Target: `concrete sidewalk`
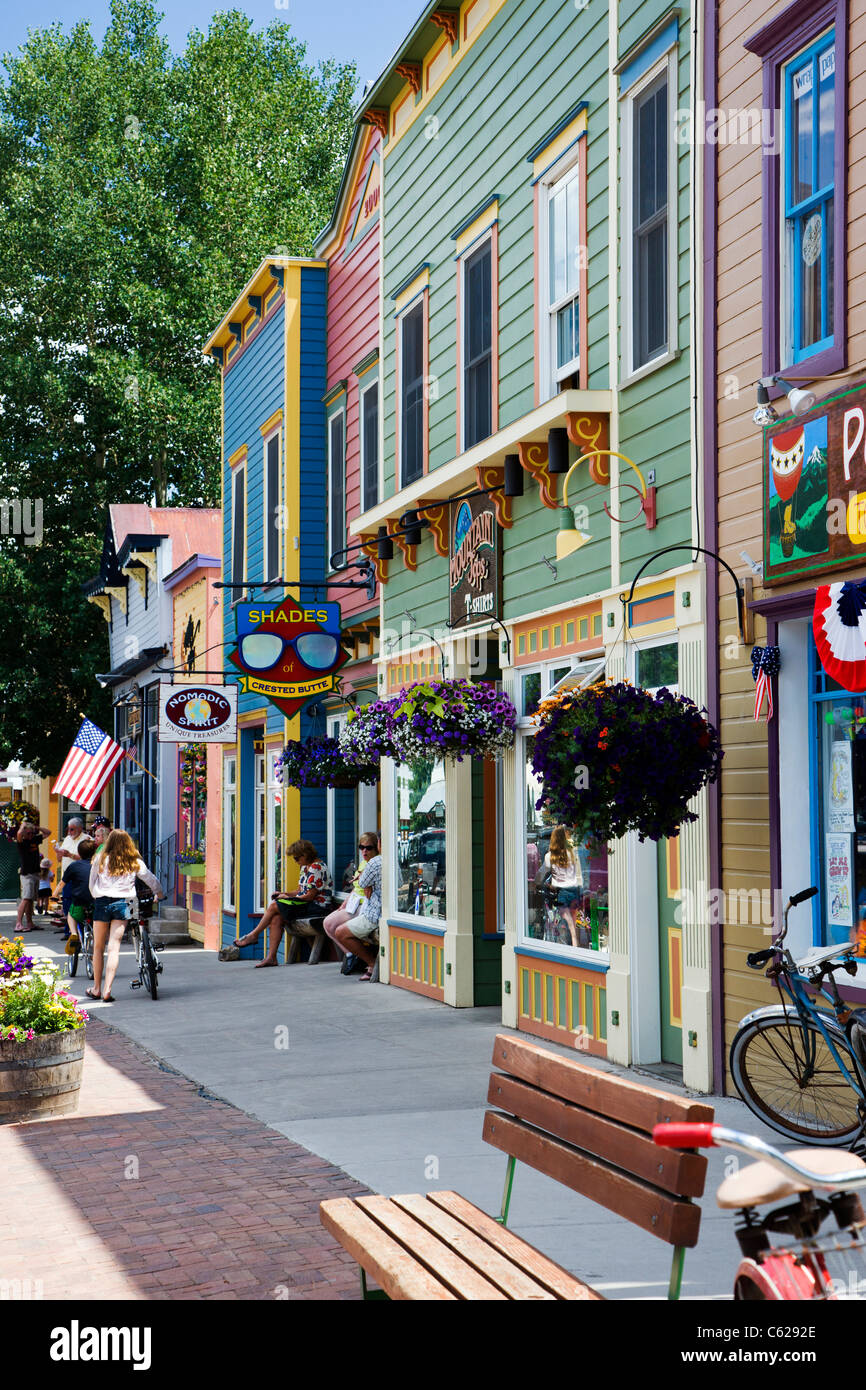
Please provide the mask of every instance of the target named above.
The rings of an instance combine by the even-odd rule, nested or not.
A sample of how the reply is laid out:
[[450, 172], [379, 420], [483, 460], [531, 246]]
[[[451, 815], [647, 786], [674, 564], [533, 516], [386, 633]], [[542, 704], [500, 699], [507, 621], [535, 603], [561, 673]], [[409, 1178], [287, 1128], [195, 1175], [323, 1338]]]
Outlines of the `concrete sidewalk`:
[[[189, 1078], [376, 1191], [391, 1193], [453, 1187], [490, 1213], [500, 1210], [505, 1158], [480, 1140], [494, 1035], [502, 1030], [498, 1009], [456, 1010], [405, 991], [340, 976], [337, 964], [256, 969], [250, 963], [218, 963], [215, 954], [194, 948], [166, 950], [158, 1000], [128, 988], [134, 970], [131, 950], [123, 950], [112, 1005], [94, 1004], [91, 1016], [105, 1019]], [[671, 1248], [552, 1181], [519, 1166], [509, 1225], [540, 1249], [615, 1298], [661, 1298], [666, 1294]], [[712, 1150], [700, 1245], [685, 1258], [684, 1298], [729, 1298], [739, 1256], [730, 1215], [715, 1208], [714, 1191], [735, 1158]], [[718, 1121], [779, 1141], [737, 1100], [715, 1098]], [[48, 932], [31, 935], [28, 945], [60, 955], [59, 938]], [[0, 907], [0, 933], [15, 925]], [[615, 1072], [621, 1070], [581, 1054], [581, 1060]], [[654, 1078], [637, 1078], [661, 1089], [678, 1089]], [[87, 980], [75, 979], [72, 992], [83, 996]]]

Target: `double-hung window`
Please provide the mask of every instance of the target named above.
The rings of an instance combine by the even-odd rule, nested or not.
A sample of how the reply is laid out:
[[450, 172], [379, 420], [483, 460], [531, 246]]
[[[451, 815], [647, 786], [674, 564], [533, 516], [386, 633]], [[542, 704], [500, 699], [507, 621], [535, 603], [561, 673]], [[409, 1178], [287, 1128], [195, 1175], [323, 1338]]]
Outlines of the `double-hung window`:
[[362, 462], [362, 512], [377, 505], [378, 499], [379, 465], [379, 384], [377, 378], [369, 386], [362, 385], [360, 391], [360, 423]]
[[784, 258], [788, 313], [788, 359], [795, 363], [832, 344], [834, 332], [834, 247], [836, 76], [834, 35], [831, 31], [786, 65], [784, 79], [785, 112], [784, 169]]
[[575, 164], [547, 187], [548, 253], [548, 272], [547, 276], [549, 353], [554, 389], [558, 392], [561, 382], [578, 371], [580, 350], [579, 330], [581, 249], [579, 166]]
[[640, 368], [667, 351], [669, 342], [668, 329], [669, 196], [668, 179], [668, 76], [666, 70], [635, 98], [633, 105], [632, 237], [633, 297], [633, 368]]
[[280, 577], [281, 571], [280, 539], [281, 531], [280, 462], [280, 431], [278, 429], [264, 441], [264, 455], [265, 477], [264, 481], [265, 507], [264, 579], [274, 579]]
[[223, 872], [223, 907], [231, 912], [235, 911], [235, 852], [237, 789], [236, 775], [237, 769], [237, 757], [233, 754], [223, 758], [223, 850], [222, 854]]
[[[246, 468], [244, 461], [236, 466], [232, 474], [232, 567], [231, 580], [232, 584], [239, 584], [245, 581], [245, 541], [246, 527], [245, 514], [246, 492]], [[239, 591], [233, 591], [233, 602], [238, 600], [243, 596]]]
[[345, 448], [345, 412], [342, 406], [328, 420], [329, 478], [328, 495], [329, 519], [328, 523], [329, 553], [332, 568], [342, 568], [345, 563], [344, 551], [346, 544], [345, 526], [346, 522], [346, 471]]
[[423, 297], [401, 317], [398, 326], [400, 341], [400, 430], [401, 486], [407, 486], [423, 475], [424, 463], [424, 303]]
[[489, 237], [483, 245], [463, 260], [463, 292], [462, 296], [463, 318], [463, 448], [467, 449], [489, 436], [492, 430], [493, 402], [493, 345], [492, 276], [493, 264], [492, 243]]

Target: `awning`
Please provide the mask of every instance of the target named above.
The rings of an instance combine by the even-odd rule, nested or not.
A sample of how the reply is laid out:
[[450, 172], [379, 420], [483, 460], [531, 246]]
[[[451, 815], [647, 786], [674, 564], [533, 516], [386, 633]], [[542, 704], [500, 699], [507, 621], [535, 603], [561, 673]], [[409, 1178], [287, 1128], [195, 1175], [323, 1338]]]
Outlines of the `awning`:
[[131, 658], [113, 670], [106, 673], [97, 673], [97, 679], [104, 686], [115, 686], [144, 670], [166, 654], [166, 647], [155, 647], [142, 650], [137, 657]]

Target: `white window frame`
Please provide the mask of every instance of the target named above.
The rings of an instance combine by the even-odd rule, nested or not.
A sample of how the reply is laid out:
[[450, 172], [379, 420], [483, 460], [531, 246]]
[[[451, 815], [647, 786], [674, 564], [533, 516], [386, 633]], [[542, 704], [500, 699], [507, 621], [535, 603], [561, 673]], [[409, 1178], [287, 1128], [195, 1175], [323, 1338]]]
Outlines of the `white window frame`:
[[[396, 908], [398, 867], [401, 847], [405, 842], [397, 832], [391, 847], [391, 872], [394, 876], [394, 920], [401, 925], [411, 926], [420, 922], [429, 924], [438, 929], [445, 929], [448, 917], [430, 917], [425, 914], [417, 914]], [[399, 827], [399, 802], [400, 786], [399, 769], [403, 764], [395, 762], [393, 784], [393, 824]], [[445, 833], [446, 881], [446, 909], [448, 904], [447, 887], [447, 879], [449, 855], [449, 847], [447, 834], [444, 821], [441, 830]], [[444, 772], [447, 760], [443, 758], [434, 761], [441, 762]]]
[[[362, 496], [361, 511], [364, 512], [377, 505], [381, 497], [381, 396], [379, 370], [377, 369], [366, 383], [362, 382], [359, 387], [359, 432], [361, 467], [360, 483]], [[366, 453], [365, 398], [371, 391], [375, 391], [377, 396], [376, 440], [377, 444], [376, 475], [377, 484], [375, 500], [371, 500], [367, 493], [366, 484], [367, 462]]]
[[[334, 884], [334, 895], [342, 899], [344, 895], [337, 878], [336, 853], [336, 819], [335, 788], [328, 788], [326, 794], [326, 861], [331, 871]], [[344, 730], [346, 722], [346, 713], [328, 716], [326, 728], [328, 737], [338, 739]]]
[[[254, 823], [253, 828], [254, 842], [253, 907], [255, 912], [261, 913], [265, 909], [261, 887], [263, 878], [267, 873], [267, 834], [265, 768], [265, 755], [263, 751], [254, 753]], [[264, 822], [264, 831], [260, 833], [260, 827]]]
[[[678, 97], [677, 46], [675, 42], [665, 54], [622, 94], [620, 101], [620, 119], [622, 124], [621, 173], [622, 202], [621, 206], [622, 288], [619, 301], [623, 307], [621, 327], [622, 337], [622, 373], [621, 386], [637, 380], [673, 360], [679, 354], [678, 333], [678, 297], [677, 266], [679, 231], [678, 205], [679, 201], [677, 160], [679, 149], [675, 136], [675, 115]], [[634, 286], [633, 240], [634, 236], [634, 189], [633, 168], [635, 107], [640, 96], [666, 72], [668, 87], [668, 345], [666, 350], [642, 365], [636, 367], [633, 321]]]
[[265, 833], [266, 875], [266, 898], [269, 903], [273, 893], [285, 885], [277, 883], [277, 869], [281, 864], [285, 833], [285, 815], [281, 816], [281, 854], [279, 859], [276, 852], [277, 839], [275, 820], [275, 814], [278, 801], [283, 811], [282, 784], [276, 774], [276, 761], [282, 752], [278, 746], [268, 745], [265, 750]]
[[[582, 344], [578, 343], [578, 356], [561, 368], [556, 368], [556, 314], [570, 302], [576, 301], [580, 307], [580, 281], [578, 265], [578, 287], [575, 293], [554, 304], [550, 300], [550, 208], [552, 195], [573, 181], [577, 181], [580, 194], [583, 154], [581, 141], [576, 150], [568, 152], [541, 180], [539, 217], [539, 276], [540, 378], [542, 385], [542, 401], [548, 400], [560, 393], [562, 380], [577, 373], [580, 367], [580, 351]], [[581, 246], [581, 237], [585, 248], [586, 229], [580, 225], [580, 196], [578, 202], [578, 236], [577, 251]]]
[[[223, 877], [223, 909], [236, 915], [237, 909], [235, 893], [235, 875], [230, 871], [232, 864], [232, 852], [234, 848], [236, 868], [236, 845], [232, 845], [232, 832], [237, 835], [237, 755], [233, 754], [224, 758], [223, 765], [223, 820], [222, 827], [223, 863], [225, 870]], [[234, 774], [230, 781], [228, 773], [230, 765]]]
[[[284, 530], [280, 508], [282, 504], [282, 430], [281, 422], [263, 439], [263, 501], [264, 505], [262, 563], [262, 572], [264, 580], [272, 580], [282, 577], [282, 538]], [[273, 438], [277, 438], [277, 492], [276, 499], [271, 498], [269, 491], [268, 449]], [[275, 523], [277, 534], [277, 569], [275, 574], [267, 574], [269, 529], [271, 523]]]
[[[330, 557], [347, 544], [346, 502], [347, 480], [347, 416], [345, 395], [337, 406], [329, 411], [327, 417], [327, 495], [328, 499], [327, 532], [327, 564], [329, 573], [334, 573], [345, 568], [347, 563], [345, 555], [340, 566], [331, 566]], [[333, 548], [333, 540], [334, 519], [332, 478], [333, 474], [332, 433], [333, 422], [340, 418], [342, 429], [342, 472], [343, 504], [341, 520], [342, 546]]]
[[422, 398], [421, 469], [417, 478], [407, 482], [404, 476], [403, 460], [406, 426], [403, 407], [404, 379], [405, 375], [404, 328], [406, 318], [420, 308], [421, 318], [421, 340], [422, 366], [426, 364], [429, 342], [429, 304], [426, 287], [401, 309], [396, 319], [396, 330], [398, 337], [398, 358], [396, 406], [396, 415], [398, 423], [398, 448], [396, 462], [396, 476], [398, 480], [398, 492], [425, 477], [427, 472], [427, 444], [425, 423], [427, 407], [427, 381], [422, 373]]
[[491, 431], [485, 438], [489, 439], [498, 427], [494, 415], [494, 373], [497, 369], [497, 345], [495, 341], [496, 317], [494, 311], [498, 272], [496, 249], [493, 243], [493, 225], [460, 253], [459, 262], [460, 286], [459, 309], [457, 316], [457, 359], [460, 365], [460, 387], [459, 396], [460, 408], [459, 429], [460, 451], [465, 452], [467, 448], [476, 446], [466, 444], [466, 375], [467, 365], [465, 347], [465, 332], [467, 297], [466, 275], [467, 265], [483, 248], [486, 242], [490, 249], [491, 299], [491, 337], [490, 356], [491, 364], [490, 397]]
[[[523, 675], [541, 673], [541, 699], [545, 698], [555, 690], [564, 688], [569, 684], [577, 687], [596, 679], [604, 672], [605, 656], [591, 656], [586, 658], [564, 658], [515, 668], [517, 687], [515, 694], [518, 710], [515, 751], [515, 806], [520, 809], [515, 817], [513, 848], [519, 878], [522, 871], [524, 876], [523, 891], [518, 893], [517, 912], [517, 949], [528, 947], [560, 960], [565, 952], [573, 961], [609, 962], [610, 952], [545, 941], [528, 936], [528, 881], [525, 876], [526, 854], [526, 830], [525, 817], [527, 740], [537, 735], [538, 727], [534, 717], [523, 713]], [[572, 664], [570, 674], [554, 684], [552, 678], [554, 671], [568, 664], [570, 659]]]
[[[247, 546], [247, 527], [248, 523], [246, 477], [246, 460], [245, 458], [232, 469], [231, 482], [231, 503], [232, 509], [231, 550], [232, 566], [231, 581], [232, 585], [238, 584], [248, 577], [245, 573], [239, 576], [235, 574], [237, 496], [239, 488], [243, 489], [244, 506], [242, 547], [243, 553], [242, 561], [244, 570], [246, 568]], [[244, 592], [233, 588], [230, 592], [232, 605], [243, 600]]]
[[[634, 647], [630, 655], [630, 672], [629, 679], [636, 685], [638, 684], [639, 666], [639, 656], [642, 651], [664, 646], [676, 646], [678, 653], [678, 678], [676, 686], [666, 686], [675, 696], [680, 693], [679, 677], [680, 647], [677, 631], [673, 632], [642, 641]], [[659, 686], [655, 687], [641, 687], [652, 694], [665, 687]]]

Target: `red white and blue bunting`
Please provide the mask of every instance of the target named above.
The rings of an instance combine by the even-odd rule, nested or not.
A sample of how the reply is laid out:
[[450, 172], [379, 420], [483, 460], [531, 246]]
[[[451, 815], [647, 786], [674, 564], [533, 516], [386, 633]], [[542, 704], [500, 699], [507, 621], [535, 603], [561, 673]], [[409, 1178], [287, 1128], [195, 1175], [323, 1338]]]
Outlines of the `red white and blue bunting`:
[[823, 670], [845, 690], [856, 693], [866, 691], [866, 584], [855, 581], [819, 586], [817, 590], [813, 618], [813, 633]]
[[751, 653], [753, 679], [756, 681], [754, 712], [754, 720], [758, 721], [765, 699], [767, 704], [766, 718], [768, 722], [773, 717], [774, 709], [772, 679], [777, 675], [780, 668], [780, 654], [778, 646], [770, 646], [764, 647], [754, 646]]

